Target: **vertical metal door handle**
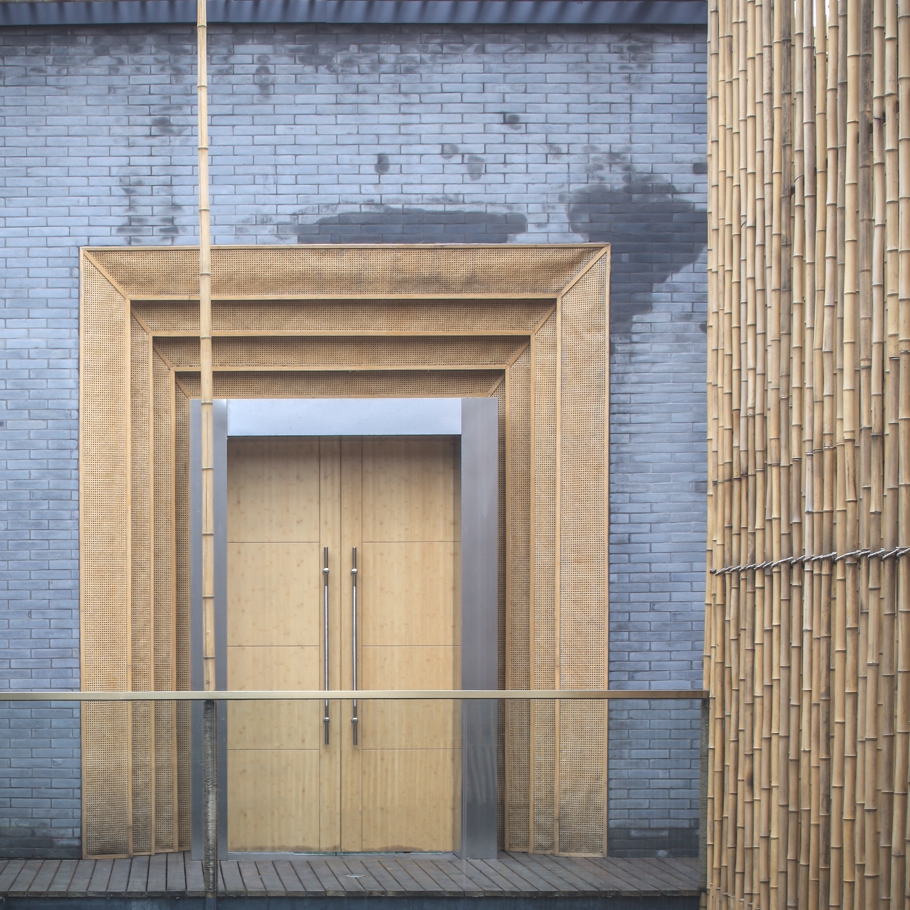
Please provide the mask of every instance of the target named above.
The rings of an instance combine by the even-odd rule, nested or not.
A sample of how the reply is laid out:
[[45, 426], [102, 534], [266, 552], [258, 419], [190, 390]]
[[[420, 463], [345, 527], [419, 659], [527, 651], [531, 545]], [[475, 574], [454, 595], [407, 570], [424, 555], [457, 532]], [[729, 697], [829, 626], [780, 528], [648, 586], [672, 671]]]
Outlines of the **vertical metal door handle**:
[[[352, 664], [353, 690], [358, 691], [358, 675], [357, 622], [357, 579], [358, 575], [357, 562], [357, 550], [355, 546], [352, 550], [352, 566], [351, 570], [352, 580], [352, 653], [353, 659]], [[354, 698], [352, 716], [353, 744], [358, 746], [358, 701]]]
[[[322, 569], [324, 581], [324, 691], [329, 692], [329, 554], [328, 547], [324, 547], [324, 564]], [[324, 744], [329, 746], [329, 727], [330, 723], [329, 708], [329, 701], [326, 697], [324, 704], [324, 715], [323, 719], [324, 729]]]

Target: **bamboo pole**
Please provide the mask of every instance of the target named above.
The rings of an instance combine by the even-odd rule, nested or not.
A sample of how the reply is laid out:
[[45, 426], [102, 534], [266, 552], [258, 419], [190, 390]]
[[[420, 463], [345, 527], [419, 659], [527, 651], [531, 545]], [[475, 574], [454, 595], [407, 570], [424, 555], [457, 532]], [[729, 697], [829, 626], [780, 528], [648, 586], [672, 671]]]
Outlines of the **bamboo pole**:
[[[898, 532], [900, 539], [906, 539], [910, 531], [910, 0], [898, 0], [897, 39], [898, 64], [897, 87], [898, 120], [897, 155], [898, 185], [898, 369], [898, 453], [896, 457], [898, 473]], [[891, 852], [891, 904], [894, 909], [908, 903], [906, 849], [910, 836], [910, 814], [908, 810], [908, 777], [910, 773], [910, 567], [905, 557], [900, 562], [897, 570], [898, 608], [896, 621], [897, 641], [894, 761], [894, 789], [892, 815], [893, 833]]]
[[[214, 447], [213, 424], [212, 297], [208, 143], [207, 22], [207, 0], [197, 0], [197, 99], [198, 133], [200, 338], [202, 526], [202, 597], [204, 687], [206, 691], [216, 691], [214, 598], [215, 580], [214, 555]], [[203, 704], [204, 769], [203, 773], [204, 881], [207, 910], [213, 910], [216, 902], [218, 849], [217, 834], [217, 702], [207, 700]]]

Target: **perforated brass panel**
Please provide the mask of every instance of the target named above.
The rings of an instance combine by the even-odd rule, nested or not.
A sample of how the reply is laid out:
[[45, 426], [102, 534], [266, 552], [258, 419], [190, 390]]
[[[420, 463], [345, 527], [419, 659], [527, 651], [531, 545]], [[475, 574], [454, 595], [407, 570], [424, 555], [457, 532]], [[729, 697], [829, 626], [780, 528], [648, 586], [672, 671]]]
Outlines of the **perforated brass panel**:
[[[355, 247], [217, 248], [214, 254], [216, 293], [229, 298], [215, 303], [216, 397], [297, 397], [490, 396], [500, 397], [500, 683], [509, 687], [602, 686], [606, 667], [606, 401], [608, 253], [599, 246], [557, 247]], [[197, 304], [192, 300], [148, 300], [198, 293], [195, 249], [90, 250], [83, 254], [82, 386], [83, 670], [85, 688], [189, 688], [188, 410], [190, 398], [199, 396]], [[83, 714], [85, 851], [91, 857], [189, 848], [189, 713], [184, 705], [159, 704], [155, 708], [87, 705]], [[605, 848], [605, 718], [599, 707], [517, 703], [502, 712], [500, 734], [501, 838], [508, 849], [601, 854]], [[566, 567], [580, 566], [577, 579]]]
[[[506, 431], [506, 521], [504, 538], [507, 542], [505, 589], [507, 597], [505, 648], [506, 688], [526, 689], [531, 687], [530, 592], [531, 570], [530, 538], [531, 520], [531, 352], [529, 348], [518, 359], [507, 375], [504, 412], [507, 416]], [[528, 850], [530, 845], [530, 704], [526, 702], [511, 702], [506, 705], [506, 735], [505, 840], [514, 850]]]
[[[492, 246], [453, 246], [431, 245], [407, 246], [345, 246], [217, 247], [212, 250], [213, 294], [224, 297], [263, 296], [287, 299], [309, 295], [365, 295], [375, 298], [398, 295], [477, 295], [511, 297], [519, 294], [556, 295], [596, 255], [597, 247], [581, 244], [557, 246], [510, 245]], [[92, 249], [91, 256], [106, 273], [116, 276], [117, 285], [131, 298], [167, 295], [199, 296], [198, 250], [184, 248]]]
[[[131, 641], [130, 688], [146, 692], [154, 687], [152, 667], [155, 655], [152, 632], [153, 600], [152, 596], [151, 445], [151, 381], [152, 341], [138, 321], [131, 317], [130, 422], [131, 612]], [[132, 853], [152, 853], [154, 822], [154, 704], [137, 702], [132, 709]]]
[[[326, 298], [283, 300], [213, 301], [213, 331], [215, 335], [228, 334], [251, 336], [274, 334], [413, 334], [424, 333], [441, 335], [472, 334], [483, 335], [532, 333], [555, 304], [555, 295], [538, 299], [519, 299], [499, 298], [492, 300], [430, 298], [401, 300], [391, 299], [336, 299]], [[142, 302], [133, 300], [133, 311], [154, 334], [197, 336], [199, 331], [199, 310], [197, 301]]]
[[[175, 577], [174, 581], [175, 613], [174, 625], [176, 630], [175, 650], [176, 690], [188, 690], [191, 686], [190, 617], [189, 506], [189, 400], [174, 376], [174, 550]], [[190, 750], [191, 736], [189, 703], [183, 702], [176, 705], [177, 725], [177, 777], [178, 801], [176, 806], [179, 850], [188, 849], [191, 837], [191, 817], [189, 812], [191, 779]]]
[[[560, 466], [559, 619], [559, 688], [571, 689], [607, 687], [607, 552], [605, 546], [591, 546], [591, 541], [606, 540], [607, 421], [597, 419], [607, 411], [608, 338], [604, 302], [608, 292], [607, 261], [602, 259], [586, 272], [561, 300]], [[605, 703], [563, 702], [560, 707], [559, 752], [559, 851], [567, 853], [603, 852], [606, 828]]]
[[[152, 438], [153, 516], [153, 676], [155, 689], [164, 690], [177, 688], [176, 657], [176, 592], [174, 511], [175, 398], [174, 375], [159, 355], [154, 354], [152, 359], [153, 409], [154, 430]], [[177, 816], [177, 720], [175, 703], [158, 702], [154, 710], [154, 771], [155, 850], [174, 850], [178, 847]]]
[[[269, 337], [255, 338], [216, 338], [213, 343], [214, 370], [223, 371], [300, 370], [354, 370], [423, 369], [444, 367], [448, 369], [476, 369], [480, 367], [507, 367], [527, 345], [527, 338], [502, 337], [402, 338], [377, 337], [367, 338], [352, 336], [347, 338]], [[162, 338], [157, 341], [156, 348], [175, 370], [199, 370], [199, 340], [188, 338]]]
[[[533, 386], [533, 452], [531, 494], [532, 498], [532, 569], [531, 614], [533, 627], [531, 675], [533, 688], [556, 688], [556, 630], [557, 626], [556, 571], [557, 519], [556, 485], [557, 415], [557, 314], [553, 313], [532, 342]], [[531, 797], [533, 801], [531, 850], [552, 853], [556, 846], [555, 813], [556, 749], [556, 706], [551, 702], [531, 702], [532, 748], [531, 779]]]
[[[127, 303], [91, 262], [83, 261], [80, 407], [81, 423], [80, 507], [81, 511], [81, 617], [82, 687], [86, 690], [123, 690], [129, 688], [130, 632], [129, 393], [129, 328]], [[83, 843], [87, 855], [124, 855], [130, 852], [131, 785], [130, 780], [130, 713], [128, 704], [88, 703], [82, 707], [83, 757]]]

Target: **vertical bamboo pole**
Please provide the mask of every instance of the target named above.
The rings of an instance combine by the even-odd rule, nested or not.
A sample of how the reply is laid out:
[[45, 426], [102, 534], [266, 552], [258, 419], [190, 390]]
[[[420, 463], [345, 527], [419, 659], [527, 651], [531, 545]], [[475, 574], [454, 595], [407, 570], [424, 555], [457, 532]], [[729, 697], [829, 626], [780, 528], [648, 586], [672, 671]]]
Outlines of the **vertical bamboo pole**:
[[[834, 529], [837, 457], [835, 443], [836, 417], [836, 367], [834, 351], [836, 326], [838, 189], [839, 157], [838, 127], [839, 21], [839, 0], [830, 0], [827, 18], [826, 50], [827, 54], [824, 91], [825, 127], [826, 141], [824, 167], [826, 185], [825, 204], [823, 320], [821, 347], [822, 380], [822, 504], [821, 553], [831, 553], [835, 543]], [[821, 601], [827, 606], [822, 612], [821, 648], [819, 662], [823, 675], [820, 724], [822, 741], [821, 772], [820, 776], [823, 796], [821, 841], [823, 855], [828, 871], [820, 889], [819, 898], [821, 907], [834, 906], [832, 881], [835, 871], [833, 857], [835, 816], [833, 806], [834, 769], [833, 765], [834, 727], [832, 620], [834, 590], [832, 564], [827, 560], [821, 563]]]
[[[899, 360], [898, 399], [898, 535], [903, 544], [910, 538], [910, 0], [898, 0], [897, 42], [898, 144], [897, 156], [899, 233], [898, 240], [898, 356]], [[905, 555], [899, 560], [897, 568], [898, 606], [896, 624], [897, 649], [894, 759], [893, 836], [891, 851], [891, 907], [896, 908], [908, 905], [907, 890], [906, 846], [910, 838], [910, 814], [908, 810], [908, 777], [910, 773], [910, 566]]]
[[[710, 301], [707, 320], [708, 366], [708, 491], [707, 566], [718, 570], [725, 564], [721, 540], [722, 530], [719, 520], [723, 495], [719, 465], [720, 424], [721, 404], [719, 399], [718, 368], [719, 329], [717, 309], [712, 303], [719, 299], [718, 258], [719, 179], [718, 124], [719, 52], [718, 0], [709, 0], [708, 23], [708, 206], [717, 216], [708, 222], [708, 284]], [[704, 684], [711, 694], [709, 702], [708, 784], [706, 822], [707, 828], [707, 871], [709, 900], [712, 904], [719, 894], [722, 845], [723, 770], [725, 746], [723, 720], [724, 702], [722, 685], [725, 657], [722, 622], [723, 592], [723, 576], [706, 575], [706, 607]]]
[[[807, 4], [802, 0], [794, 0], [792, 51], [793, 55], [792, 130], [792, 253], [788, 260], [792, 277], [790, 329], [789, 476], [789, 506], [786, 523], [790, 533], [789, 554], [803, 552], [802, 444], [806, 412], [805, 390], [806, 386], [805, 360], [808, 308], [807, 285], [811, 255], [806, 226], [814, 178], [807, 165], [811, 149], [806, 149], [811, 136], [807, 121], [811, 107], [811, 64], [807, 65], [807, 42], [811, 40], [811, 20], [807, 23]], [[799, 906], [808, 906], [810, 877], [810, 727], [811, 627], [807, 609], [811, 611], [811, 571], [801, 566], [792, 571], [790, 592], [792, 640], [791, 729], [794, 733], [790, 752], [795, 752], [796, 780], [794, 807], [798, 821], [796, 894]]]
[[[861, 164], [866, 197], [861, 243], [862, 266], [861, 299], [865, 300], [869, 336], [863, 357], [863, 368], [868, 377], [868, 390], [862, 394], [869, 410], [864, 420], [865, 464], [864, 492], [869, 502], [862, 510], [868, 521], [867, 547], [874, 550], [882, 548], [885, 487], [884, 445], [885, 441], [885, 288], [884, 284], [885, 212], [884, 102], [885, 84], [885, 0], [872, 0], [865, 6], [864, 25], [863, 70], [860, 78], [867, 82], [863, 107], [866, 133], [865, 153]], [[882, 640], [884, 611], [883, 576], [886, 570], [882, 559], [866, 559], [866, 684], [861, 716], [865, 726], [864, 746], [863, 859], [863, 906], [880, 908], [880, 781], [881, 735], [887, 724], [880, 713]]]
[[[211, 251], [208, 156], [207, 16], [207, 0], [197, 0], [197, 92], [198, 136], [199, 226], [200, 343], [202, 510], [202, 582], [204, 683], [206, 691], [216, 690], [215, 664], [214, 579], [214, 440], [213, 435], [212, 300]], [[217, 712], [215, 700], [206, 700], [203, 705], [204, 745], [203, 819], [204, 831], [204, 879], [207, 910], [214, 907], [216, 901], [218, 848], [217, 837]]]
[[[883, 47], [877, 49], [882, 55], [882, 114], [884, 121], [882, 132], [882, 172], [878, 178], [884, 199], [883, 211], [877, 211], [877, 222], [882, 218], [885, 250], [882, 271], [885, 318], [884, 448], [883, 452], [885, 485], [882, 524], [882, 546], [891, 549], [898, 546], [898, 465], [899, 367], [899, 215], [897, 75], [897, 2], [879, 2], [877, 6], [883, 19]], [[895, 659], [897, 572], [896, 560], [889, 560], [882, 565], [881, 692], [881, 746], [879, 760], [880, 813], [878, 851], [880, 882], [878, 898], [884, 910], [891, 906], [891, 857], [894, 840], [893, 821], [895, 714]]]

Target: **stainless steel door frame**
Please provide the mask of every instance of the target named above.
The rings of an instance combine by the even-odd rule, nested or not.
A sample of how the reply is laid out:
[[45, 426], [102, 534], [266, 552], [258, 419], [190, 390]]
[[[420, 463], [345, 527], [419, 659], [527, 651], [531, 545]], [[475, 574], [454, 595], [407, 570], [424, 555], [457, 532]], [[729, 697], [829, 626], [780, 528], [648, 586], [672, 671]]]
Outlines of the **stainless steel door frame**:
[[[222, 399], [214, 401], [216, 686], [223, 691], [227, 686], [227, 439], [231, 436], [459, 436], [461, 444], [461, 592], [462, 689], [497, 689], [498, 648], [498, 400], [493, 398], [370, 399]], [[497, 701], [473, 700], [462, 704], [461, 856], [483, 860], [497, 856], [497, 786], [496, 763]], [[192, 686], [202, 690], [201, 505], [201, 408], [198, 399], [190, 402], [191, 580]], [[193, 714], [192, 756], [192, 857], [201, 858], [202, 836], [201, 785], [201, 707], [198, 718]], [[218, 718], [219, 794], [219, 856], [227, 860], [227, 710], [220, 701]]]

